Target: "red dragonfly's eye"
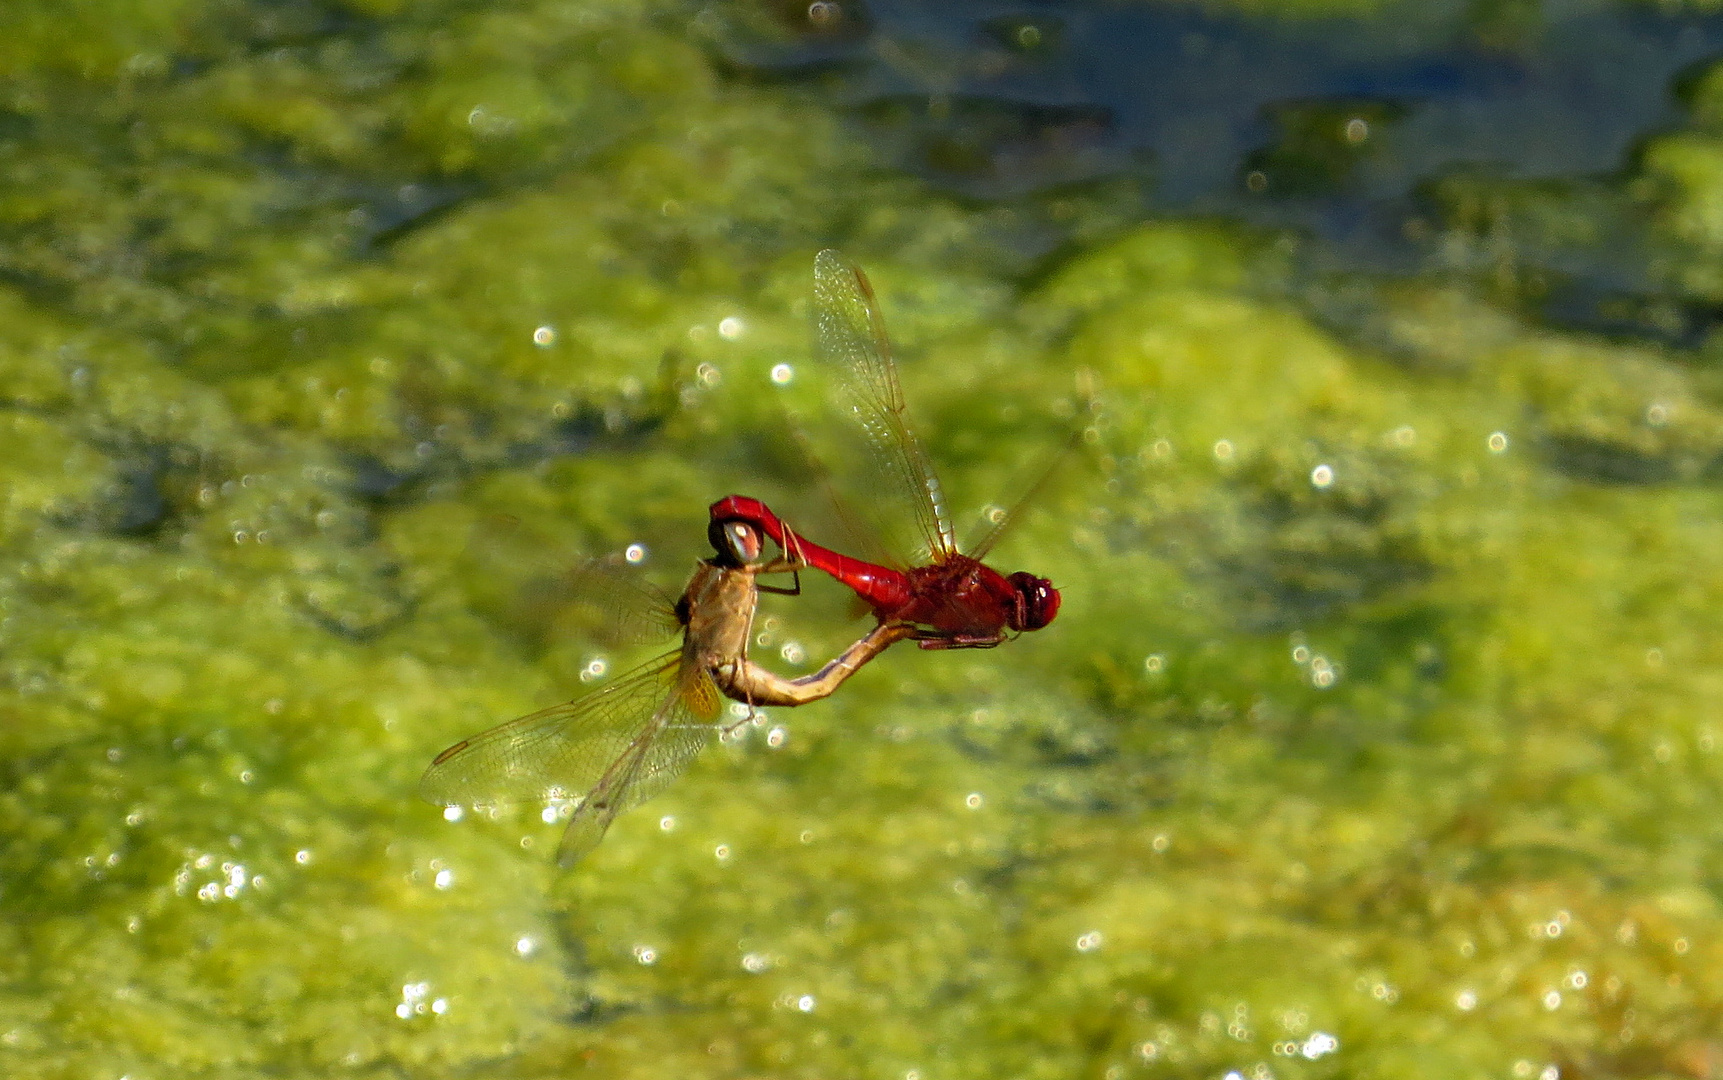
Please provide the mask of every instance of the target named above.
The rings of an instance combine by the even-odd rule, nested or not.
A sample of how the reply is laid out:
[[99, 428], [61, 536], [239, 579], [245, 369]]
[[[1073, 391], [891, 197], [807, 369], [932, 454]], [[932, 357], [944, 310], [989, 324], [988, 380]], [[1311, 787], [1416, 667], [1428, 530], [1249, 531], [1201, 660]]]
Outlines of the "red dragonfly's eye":
[[1061, 601], [1060, 594], [1050, 581], [1025, 572], [1018, 572], [1010, 575], [1009, 580], [1017, 592], [1017, 603], [1012, 614], [1011, 627], [1014, 631], [1036, 630], [1046, 626], [1056, 617]]

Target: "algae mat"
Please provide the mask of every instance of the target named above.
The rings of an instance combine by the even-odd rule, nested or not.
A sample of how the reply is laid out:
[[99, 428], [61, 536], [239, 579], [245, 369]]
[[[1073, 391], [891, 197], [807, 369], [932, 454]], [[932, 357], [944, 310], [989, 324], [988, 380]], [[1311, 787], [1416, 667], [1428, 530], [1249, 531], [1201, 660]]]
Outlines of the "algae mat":
[[[1723, 289], [1723, 78], [1701, 64], [1654, 83], [1669, 118], [1610, 166], [1559, 176], [1444, 162], [1383, 194], [1398, 106], [1347, 99], [1289, 102], [1230, 171], [1227, 200], [1166, 214], [1132, 153], [1103, 145], [1068, 169], [1099, 120], [952, 129], [983, 97], [924, 93], [929, 70], [990, 79], [1076, 39], [1049, 20], [989, 21], [938, 60], [903, 50], [898, 5], [809, 28], [801, 5], [172, 0], [80, 5], [36, 1], [2, 34], [0, 104], [0, 1072], [13, 1077], [1131, 1077], [1707, 1077], [1723, 1066], [1719, 866], [1723, 659], [1723, 399], [1710, 323]], [[812, 252], [833, 243], [870, 270], [899, 339], [907, 394], [962, 513], [1004, 496], [1096, 397], [1098, 442], [998, 552], [998, 564], [1052, 575], [1067, 599], [1055, 626], [988, 653], [891, 652], [833, 698], [718, 748], [566, 875], [537, 807], [451, 822], [412, 795], [428, 758], [460, 735], [575, 694], [630, 661], [543, 592], [540, 566], [645, 539], [670, 586], [699, 547], [709, 500], [742, 490], [818, 522], [821, 493], [799, 470], [771, 369], [802, 362]], [[835, 588], [770, 605], [757, 655], [791, 674], [856, 636]], [[1417, 31], [1503, 56], [1540, 55], [1536, 6], [1482, 3], [1423, 20]], [[1391, 6], [1333, 4], [1242, 7], [1272, 35], [1307, 17], [1394, 26]], [[1405, 249], [1348, 244], [1343, 208], [1389, 213]], [[919, 93], [936, 135], [902, 119]]]

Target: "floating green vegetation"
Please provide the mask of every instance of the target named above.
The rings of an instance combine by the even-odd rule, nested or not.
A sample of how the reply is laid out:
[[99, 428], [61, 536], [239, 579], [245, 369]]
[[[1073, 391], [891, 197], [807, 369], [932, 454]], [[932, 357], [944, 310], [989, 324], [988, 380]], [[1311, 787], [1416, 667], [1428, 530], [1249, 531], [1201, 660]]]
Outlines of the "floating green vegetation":
[[[1715, 700], [1723, 685], [1723, 397], [1705, 328], [1645, 334], [1658, 312], [1635, 307], [1611, 336], [1542, 325], [1535, 263], [1613, 254], [1690, 317], [1719, 293], [1715, 71], [1695, 82], [1691, 125], [1652, 142], [1624, 183], [1533, 184], [1464, 173], [1430, 187], [1425, 229], [1443, 272], [1388, 281], [1312, 270], [1297, 239], [1217, 222], [1135, 222], [1107, 183], [976, 206], [881, 172], [804, 88], [715, 75], [691, 9], [631, 3], [38, 3], [0, 45], [0, 903], [0, 1072], [15, 1077], [639, 1076], [948, 1078], [1698, 1076], [1715, 1071], [1723, 996], [1723, 798]], [[960, 511], [1009, 495], [1095, 394], [1100, 441], [998, 551], [997, 564], [1051, 575], [1067, 599], [1054, 627], [987, 653], [892, 652], [826, 704], [770, 716], [786, 737], [714, 746], [683, 782], [619, 824], [577, 873], [553, 871], [556, 829], [533, 807], [450, 822], [412, 795], [430, 755], [459, 736], [575, 694], [594, 656], [626, 664], [539, 589], [559, 561], [647, 539], [671, 587], [700, 546], [706, 503], [733, 490], [763, 496], [817, 530], [822, 496], [800, 473], [768, 372], [803, 358], [812, 252], [832, 242], [871, 271], [900, 342], [907, 391]], [[790, 672], [859, 634], [835, 587], [811, 581], [809, 598], [771, 603], [757, 655]]]

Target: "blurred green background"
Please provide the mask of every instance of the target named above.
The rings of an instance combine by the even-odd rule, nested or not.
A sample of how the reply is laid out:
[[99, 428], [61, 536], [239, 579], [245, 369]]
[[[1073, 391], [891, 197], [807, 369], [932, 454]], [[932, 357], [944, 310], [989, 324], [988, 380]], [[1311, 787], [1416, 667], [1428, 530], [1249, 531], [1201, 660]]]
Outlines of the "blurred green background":
[[[1710, 3], [1288, 1], [1183, 6], [509, 0], [16, 0], [0, 33], [0, 1075], [33, 1078], [333, 1077], [1386, 1078], [1723, 1076], [1723, 717], [1723, 65], [1723, 22]], [[824, 497], [798, 466], [770, 369], [804, 362], [813, 252], [836, 244], [871, 272], [898, 341], [907, 393], [963, 523], [1016, 489], [1079, 422], [1101, 434], [993, 557], [1053, 577], [1066, 596], [1057, 624], [989, 653], [890, 652], [827, 703], [771, 716], [788, 736], [713, 747], [680, 784], [621, 822], [586, 864], [561, 874], [537, 806], [450, 823], [413, 793], [429, 757], [457, 738], [577, 693], [590, 660], [629, 664], [544, 596], [540, 567], [646, 540], [659, 581], [676, 588], [701, 544], [706, 503], [733, 490], [768, 498], [818, 538]], [[758, 658], [794, 675], [862, 632], [833, 585], [810, 581], [808, 598], [768, 603]]]

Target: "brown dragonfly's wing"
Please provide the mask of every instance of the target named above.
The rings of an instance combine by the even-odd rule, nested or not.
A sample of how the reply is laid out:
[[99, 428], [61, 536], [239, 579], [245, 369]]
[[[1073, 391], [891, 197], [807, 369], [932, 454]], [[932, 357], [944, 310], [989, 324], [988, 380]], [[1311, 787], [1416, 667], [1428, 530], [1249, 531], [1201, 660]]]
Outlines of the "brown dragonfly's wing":
[[652, 724], [666, 699], [677, 690], [682, 651], [678, 650], [638, 667], [593, 694], [513, 720], [452, 746], [437, 756], [420, 781], [420, 793], [427, 801], [444, 806], [537, 801], [554, 798], [571, 799], [583, 797]]
[[605, 637], [619, 645], [644, 645], [662, 641], [678, 629], [673, 598], [642, 576], [641, 571], [621, 558], [607, 557], [585, 560], [567, 573], [567, 587], [571, 599], [599, 611]]
[[840, 384], [843, 400], [863, 434], [877, 466], [895, 496], [907, 504], [931, 561], [940, 561], [958, 550], [939, 481], [922, 446], [911, 427], [890, 344], [872, 287], [862, 271], [833, 249], [819, 252], [815, 262], [814, 321], [816, 351]]
[[717, 689], [704, 671], [681, 663], [675, 688], [665, 696], [649, 723], [596, 782], [571, 817], [558, 851], [559, 864], [570, 867], [598, 845], [617, 815], [652, 798], [680, 776], [709, 741], [721, 705]]
[[569, 537], [549, 535], [508, 515], [491, 515], [470, 526], [461, 583], [484, 583], [475, 587], [475, 606], [546, 642], [567, 633], [566, 617], [576, 613], [579, 625], [615, 647], [661, 643], [677, 631], [672, 598], [646, 580], [640, 568], [621, 555], [589, 559], [567, 558]]

